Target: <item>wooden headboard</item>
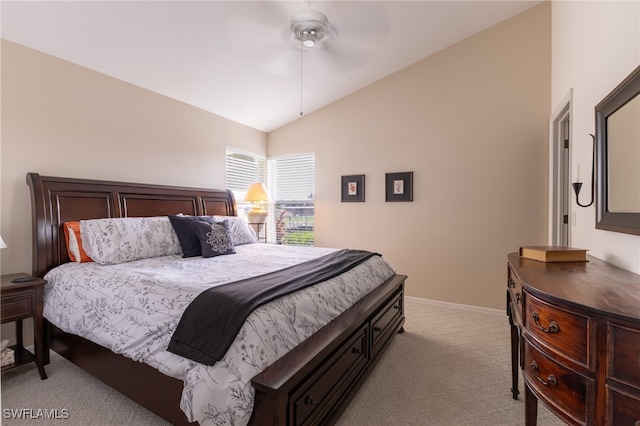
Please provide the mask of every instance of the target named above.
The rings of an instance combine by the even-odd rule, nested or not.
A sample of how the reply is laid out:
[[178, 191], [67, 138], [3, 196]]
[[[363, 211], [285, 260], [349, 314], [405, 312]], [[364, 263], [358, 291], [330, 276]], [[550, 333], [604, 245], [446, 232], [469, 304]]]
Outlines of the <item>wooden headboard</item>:
[[66, 222], [87, 219], [129, 217], [142, 217], [172, 215], [181, 213], [189, 215], [216, 215], [237, 216], [234, 194], [228, 190], [221, 190], [120, 182], [41, 176], [36, 173], [27, 173], [27, 183], [31, 190], [33, 241], [33, 275], [42, 277], [52, 268], [69, 261], [62, 225]]

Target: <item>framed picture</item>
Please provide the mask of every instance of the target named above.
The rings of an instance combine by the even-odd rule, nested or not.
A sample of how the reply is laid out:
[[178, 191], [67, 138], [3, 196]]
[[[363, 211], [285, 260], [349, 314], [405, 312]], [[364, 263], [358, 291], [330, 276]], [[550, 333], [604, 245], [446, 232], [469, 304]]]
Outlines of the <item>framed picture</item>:
[[349, 175], [347, 176], [342, 176], [341, 182], [341, 186], [342, 202], [365, 202], [365, 175]]
[[386, 194], [385, 201], [389, 202], [402, 201], [406, 201], [413, 202], [413, 172], [401, 172], [399, 173], [386, 173]]

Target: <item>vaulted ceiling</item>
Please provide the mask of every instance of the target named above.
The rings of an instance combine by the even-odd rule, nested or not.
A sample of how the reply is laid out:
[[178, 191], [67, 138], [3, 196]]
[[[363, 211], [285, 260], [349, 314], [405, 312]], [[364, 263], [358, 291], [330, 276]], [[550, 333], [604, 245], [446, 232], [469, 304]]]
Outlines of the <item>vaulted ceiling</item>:
[[[324, 1], [1, 1], [1, 31], [3, 38], [195, 106], [229, 119], [266, 132], [272, 131], [345, 96], [541, 2], [539, 1]], [[291, 41], [290, 22], [293, 14], [306, 8], [322, 12], [336, 33], [327, 46], [301, 49], [297, 41]]]

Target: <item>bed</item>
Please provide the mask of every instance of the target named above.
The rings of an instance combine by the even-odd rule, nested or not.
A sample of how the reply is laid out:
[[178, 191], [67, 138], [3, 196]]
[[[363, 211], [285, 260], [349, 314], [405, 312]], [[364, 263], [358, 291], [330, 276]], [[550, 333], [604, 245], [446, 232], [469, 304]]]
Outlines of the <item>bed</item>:
[[[336, 421], [390, 343], [394, 335], [403, 330], [404, 316], [404, 275], [393, 273], [379, 285], [362, 281], [357, 286], [373, 288], [354, 304], [250, 379], [253, 396], [249, 424], [289, 425], [298, 424], [330, 424]], [[71, 267], [63, 229], [63, 224], [74, 221], [107, 218], [135, 218], [165, 216], [181, 213], [185, 215], [235, 217], [237, 211], [231, 191], [43, 176], [30, 172], [26, 178], [31, 190], [33, 221], [33, 274], [42, 277], [59, 268]], [[162, 373], [155, 368], [118, 353], [48, 322], [46, 336], [48, 347], [128, 397], [173, 424], [190, 424], [180, 406], [186, 381]], [[213, 424], [220, 419], [212, 417], [200, 422]], [[263, 248], [247, 246], [247, 252]]]

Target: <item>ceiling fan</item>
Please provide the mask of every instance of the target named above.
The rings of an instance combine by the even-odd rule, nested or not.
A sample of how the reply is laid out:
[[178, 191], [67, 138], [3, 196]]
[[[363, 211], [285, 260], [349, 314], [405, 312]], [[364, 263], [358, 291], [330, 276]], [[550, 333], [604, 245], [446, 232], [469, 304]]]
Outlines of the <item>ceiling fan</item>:
[[389, 36], [389, 23], [386, 12], [381, 3], [374, 1], [338, 1], [327, 1], [305, 2], [307, 8], [301, 7], [301, 1], [280, 1], [234, 2], [234, 14], [228, 19], [228, 34], [231, 45], [241, 52], [251, 51], [256, 65], [268, 72], [285, 77], [297, 74], [296, 64], [300, 58], [291, 52], [299, 52], [301, 46], [318, 57], [317, 66], [333, 66], [332, 72], [347, 72], [369, 61], [376, 53], [379, 44], [384, 42]]
[[388, 38], [389, 22], [382, 4], [376, 1], [338, 1], [305, 2], [307, 7], [301, 8], [300, 2], [265, 1], [257, 2], [246, 2], [229, 21], [228, 32], [231, 44], [241, 51], [252, 51], [254, 65], [268, 73], [291, 80], [292, 84], [298, 79], [302, 90], [303, 56], [304, 58], [304, 72], [314, 80], [323, 79], [331, 81], [365, 64], [375, 56], [378, 46]]

